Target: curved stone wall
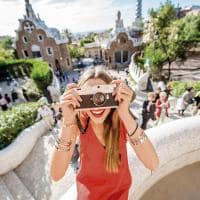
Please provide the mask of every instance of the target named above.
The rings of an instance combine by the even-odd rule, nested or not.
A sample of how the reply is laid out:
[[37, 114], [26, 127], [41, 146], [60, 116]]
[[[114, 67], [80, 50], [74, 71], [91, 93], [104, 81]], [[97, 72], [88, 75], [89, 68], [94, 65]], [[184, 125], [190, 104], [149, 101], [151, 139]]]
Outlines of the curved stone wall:
[[200, 116], [186, 118], [170, 122], [161, 126], [147, 130], [146, 132], [150, 139], [154, 145], [159, 157], [160, 163], [159, 168], [151, 175], [150, 171], [144, 167], [140, 161], [135, 156], [131, 155], [134, 154], [131, 148], [128, 148], [129, 160], [131, 170], [133, 178], [133, 184], [129, 194], [129, 199], [132, 200], [132, 199], [137, 200], [141, 199], [142, 195], [160, 180], [165, 177], [171, 173], [196, 162], [200, 161]]
[[189, 199], [194, 200], [199, 200], [200, 198], [200, 190], [199, 192], [200, 184], [200, 162], [198, 162], [191, 165], [185, 167], [177, 171], [176, 171], [165, 177], [158, 182], [151, 188], [147, 191], [141, 199], [142, 200], [170, 200], [174, 199], [189, 200]]
[[41, 120], [41, 121], [33, 125], [21, 132], [19, 136], [8, 146], [2, 150], [0, 152], [0, 175], [2, 175], [10, 171], [11, 170], [15, 169], [18, 165], [22, 163], [29, 154], [36, 143], [38, 138], [42, 135], [47, 131], [47, 126], [43, 120]]

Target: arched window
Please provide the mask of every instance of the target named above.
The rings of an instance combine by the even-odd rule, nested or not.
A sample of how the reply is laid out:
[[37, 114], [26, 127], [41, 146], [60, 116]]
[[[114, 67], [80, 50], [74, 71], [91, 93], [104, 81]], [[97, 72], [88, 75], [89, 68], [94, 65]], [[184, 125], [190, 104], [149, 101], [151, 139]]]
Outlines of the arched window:
[[47, 54], [47, 55], [52, 56], [53, 54], [53, 48], [52, 47], [48, 47], [46, 48]]
[[37, 34], [38, 40], [39, 42], [43, 41], [44, 38], [43, 35], [39, 34], [38, 36]]
[[24, 43], [28, 43], [28, 38], [25, 36], [24, 35], [22, 39]]

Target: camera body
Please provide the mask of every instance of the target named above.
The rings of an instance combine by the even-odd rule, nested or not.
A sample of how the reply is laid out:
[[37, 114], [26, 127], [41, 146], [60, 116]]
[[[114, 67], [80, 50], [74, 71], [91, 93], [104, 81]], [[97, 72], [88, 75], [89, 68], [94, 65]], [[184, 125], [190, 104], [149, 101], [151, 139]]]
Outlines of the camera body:
[[89, 87], [87, 87], [77, 88], [76, 91], [81, 97], [83, 101], [81, 102], [80, 103], [80, 107], [76, 108], [78, 110], [93, 110], [101, 108], [101, 109], [110, 108], [114, 108], [118, 107], [118, 103], [119, 102], [115, 101], [115, 97], [112, 94], [117, 85], [114, 84], [111, 84], [107, 85], [97, 85]]

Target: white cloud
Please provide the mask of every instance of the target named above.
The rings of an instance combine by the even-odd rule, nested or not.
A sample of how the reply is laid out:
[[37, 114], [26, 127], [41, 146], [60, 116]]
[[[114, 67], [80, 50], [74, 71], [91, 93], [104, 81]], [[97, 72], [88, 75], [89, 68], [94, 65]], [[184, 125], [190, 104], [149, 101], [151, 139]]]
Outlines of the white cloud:
[[[116, 18], [117, 11], [120, 9], [122, 12], [122, 16], [124, 20], [124, 24], [127, 26], [130, 25], [133, 20], [134, 16], [134, 5], [118, 5], [112, 0], [75, 0], [77, 1], [70, 0], [66, 1], [60, 0], [55, 1], [49, 0], [42, 0], [38, 1], [32, 1], [34, 11], [40, 14], [40, 17], [45, 20], [45, 21], [48, 26], [55, 27], [61, 30], [67, 28], [74, 32], [105, 29], [107, 28], [114, 27]], [[1, 12], [0, 21], [0, 35], [5, 34], [14, 35], [14, 30], [18, 28], [18, 19], [22, 17], [25, 12], [25, 7], [24, 2], [16, 0], [11, 1], [6, 1], [0, 0], [0, 14]]]

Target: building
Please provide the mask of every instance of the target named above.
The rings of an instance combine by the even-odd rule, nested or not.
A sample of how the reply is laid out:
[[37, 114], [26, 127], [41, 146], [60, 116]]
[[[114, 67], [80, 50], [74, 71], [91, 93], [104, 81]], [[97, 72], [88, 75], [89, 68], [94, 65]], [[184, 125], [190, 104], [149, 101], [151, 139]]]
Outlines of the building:
[[190, 15], [200, 15], [200, 6], [197, 5], [193, 5], [193, 6], [186, 7], [182, 9], [180, 9], [178, 14], [180, 18]]
[[90, 58], [94, 58], [92, 59], [99, 61], [97, 60], [102, 60], [102, 52], [101, 45], [100, 43], [96, 41], [97, 42], [89, 43], [84, 45], [85, 53], [84, 52], [85, 57]]
[[16, 31], [17, 36], [16, 41], [16, 48], [19, 58], [34, 58], [43, 60], [48, 62], [49, 66], [55, 70], [60, 68], [63, 72], [68, 71], [72, 69], [71, 60], [67, 46], [67, 39], [65, 36], [61, 35], [59, 31], [55, 28], [50, 28], [46, 25], [44, 21], [40, 19], [39, 15], [36, 16], [31, 4], [30, 4], [29, 0], [25, 0], [26, 8], [26, 13], [23, 19], [19, 19], [19, 27]]
[[128, 67], [131, 61], [131, 56], [136, 52], [140, 50], [142, 43], [142, 30], [143, 32], [142, 23], [142, 0], [137, 0], [136, 7], [136, 12], [135, 19], [133, 23], [130, 28], [125, 28], [124, 25], [123, 20], [121, 17], [121, 13], [122, 12], [118, 11], [114, 30], [106, 37], [102, 38], [98, 38], [98, 41], [95, 41], [95, 43], [91, 43], [86, 45], [85, 48], [86, 53], [84, 54], [88, 57], [97, 58], [103, 59], [101, 60], [110, 68], [118, 69], [121, 68]]

